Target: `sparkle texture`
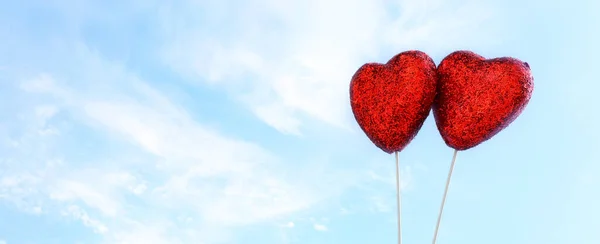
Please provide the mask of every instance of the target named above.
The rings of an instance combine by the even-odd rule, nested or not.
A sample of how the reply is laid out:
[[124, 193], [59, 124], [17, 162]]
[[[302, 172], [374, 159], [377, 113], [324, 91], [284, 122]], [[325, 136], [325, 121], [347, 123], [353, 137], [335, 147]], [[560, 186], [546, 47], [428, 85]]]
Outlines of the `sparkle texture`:
[[437, 69], [438, 80], [437, 94], [433, 107], [433, 111], [437, 126], [443, 139], [448, 146], [458, 150], [464, 150], [474, 147], [491, 138], [506, 127], [519, 116], [529, 101], [534, 87], [532, 75], [528, 64], [513, 58], [507, 57], [486, 60], [481, 56], [469, 51], [456, 51], [443, 59]]
[[406, 51], [395, 56], [385, 64], [369, 63], [359, 68], [352, 78], [350, 85], [350, 97], [352, 110], [359, 125], [371, 141], [378, 147], [388, 153], [400, 151], [414, 138], [428, 115], [435, 97], [437, 77], [435, 64], [427, 54], [419, 51]]

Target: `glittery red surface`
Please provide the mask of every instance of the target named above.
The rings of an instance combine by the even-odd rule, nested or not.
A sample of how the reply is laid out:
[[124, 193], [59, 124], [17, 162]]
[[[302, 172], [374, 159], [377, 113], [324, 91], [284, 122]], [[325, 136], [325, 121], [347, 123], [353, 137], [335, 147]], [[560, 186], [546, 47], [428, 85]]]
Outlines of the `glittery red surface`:
[[494, 136], [518, 117], [529, 101], [533, 90], [533, 78], [528, 64], [513, 58], [506, 57], [487, 60], [473, 52], [465, 51], [457, 51], [445, 57], [437, 68], [438, 80], [438, 87], [436, 99], [433, 106], [433, 111], [437, 126], [446, 144], [451, 147], [458, 150], [465, 150], [476, 146]]
[[435, 97], [436, 81], [435, 65], [432, 59], [424, 53], [419, 51], [409, 51], [398, 54], [385, 64], [370, 63], [361, 66], [352, 78], [350, 86], [350, 97], [352, 110], [359, 125], [373, 143], [387, 153], [391, 153], [402, 150], [415, 136], [428, 115]]

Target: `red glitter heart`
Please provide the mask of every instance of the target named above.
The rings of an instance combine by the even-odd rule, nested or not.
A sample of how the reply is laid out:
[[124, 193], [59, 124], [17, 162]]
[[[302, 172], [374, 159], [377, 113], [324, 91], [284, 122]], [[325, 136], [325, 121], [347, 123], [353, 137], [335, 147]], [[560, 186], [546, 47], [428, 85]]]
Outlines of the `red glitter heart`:
[[528, 64], [514, 58], [506, 57], [486, 60], [481, 56], [469, 51], [457, 51], [445, 57], [437, 68], [438, 80], [437, 96], [433, 106], [433, 111], [437, 126], [446, 144], [451, 147], [458, 150], [465, 150], [476, 146], [492, 137], [506, 127], [519, 116], [529, 101], [533, 90], [533, 78]]
[[359, 125], [373, 143], [385, 152], [390, 153], [401, 151], [415, 136], [428, 115], [435, 97], [436, 83], [436, 68], [432, 59], [425, 53], [418, 51], [407, 51], [396, 55], [385, 64], [369, 63], [359, 68], [352, 78], [350, 86], [350, 97], [352, 110]]

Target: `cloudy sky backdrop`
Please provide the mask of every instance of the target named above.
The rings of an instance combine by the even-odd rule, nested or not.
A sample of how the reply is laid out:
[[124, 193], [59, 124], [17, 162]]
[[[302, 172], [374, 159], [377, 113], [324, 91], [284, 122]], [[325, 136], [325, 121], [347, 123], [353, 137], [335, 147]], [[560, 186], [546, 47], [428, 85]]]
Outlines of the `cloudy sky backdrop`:
[[[349, 80], [358, 67], [367, 62], [384, 62], [401, 51], [416, 49], [429, 53], [437, 63], [446, 55], [457, 49], [469, 49], [487, 57], [513, 56], [531, 64], [536, 88], [528, 108], [510, 127], [486, 143], [458, 155], [457, 165], [438, 244], [571, 244], [600, 244], [600, 117], [598, 105], [599, 9], [599, 2], [523, 0], [495, 1], [457, 0], [254, 0], [100, 1], [0, 1], [0, 244], [128, 243], [132, 244], [223, 243], [269, 244], [274, 243], [395, 243], [394, 158], [372, 145], [353, 120], [348, 99]], [[432, 234], [452, 150], [445, 146], [430, 116], [414, 141], [400, 155], [404, 193], [404, 238], [407, 243], [428, 243]]]

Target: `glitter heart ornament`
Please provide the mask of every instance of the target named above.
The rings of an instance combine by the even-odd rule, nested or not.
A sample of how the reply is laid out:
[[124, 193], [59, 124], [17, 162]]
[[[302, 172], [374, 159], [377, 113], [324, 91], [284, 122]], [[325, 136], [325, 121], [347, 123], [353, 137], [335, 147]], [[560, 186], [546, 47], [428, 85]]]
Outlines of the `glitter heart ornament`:
[[385, 64], [369, 63], [360, 67], [353, 76], [350, 85], [350, 95], [351, 107], [355, 118], [360, 127], [374, 144], [385, 152], [390, 153], [401, 151], [416, 135], [428, 115], [435, 97], [436, 85], [436, 67], [432, 59], [426, 54], [420, 51], [407, 51], [396, 55]]
[[443, 139], [448, 146], [457, 150], [465, 150], [474, 147], [491, 138], [506, 127], [518, 117], [529, 102], [534, 87], [532, 74], [528, 63], [509, 57], [491, 59], [487, 60], [481, 56], [469, 51], [456, 51], [445, 57], [440, 63], [437, 69], [438, 78], [436, 99], [433, 105], [433, 112], [438, 129]]

